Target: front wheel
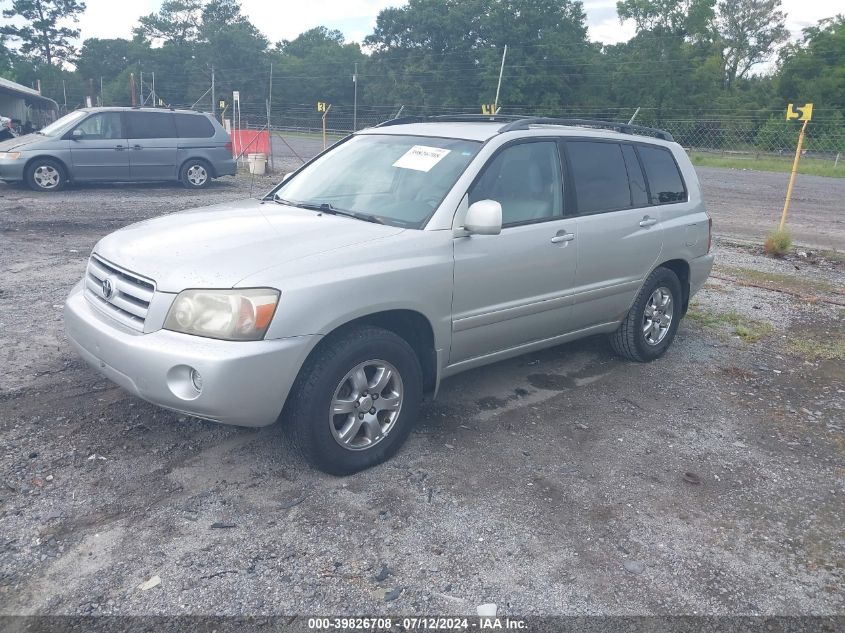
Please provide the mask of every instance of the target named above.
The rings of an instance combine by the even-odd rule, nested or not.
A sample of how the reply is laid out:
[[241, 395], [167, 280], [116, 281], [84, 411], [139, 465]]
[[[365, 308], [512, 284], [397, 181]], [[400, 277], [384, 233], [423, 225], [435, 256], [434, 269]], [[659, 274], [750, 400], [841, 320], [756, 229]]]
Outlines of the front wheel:
[[303, 367], [292, 392], [287, 413], [289, 428], [296, 446], [306, 459], [325, 472], [336, 475], [348, 475], [380, 463], [393, 455], [407, 438], [415, 423], [422, 394], [422, 371], [416, 354], [404, 339], [385, 329], [369, 326], [362, 326], [328, 338], [312, 355]]
[[626, 359], [639, 362], [649, 362], [663, 355], [673, 340], [682, 314], [682, 291], [680, 282], [676, 274], [668, 268], [659, 267], [650, 274], [625, 318], [617, 330], [610, 337], [610, 343], [615, 352]]
[[47, 158], [39, 158], [32, 161], [28, 166], [25, 173], [25, 178], [27, 185], [33, 190], [46, 192], [62, 190], [66, 184], [67, 180], [64, 167], [58, 161]]

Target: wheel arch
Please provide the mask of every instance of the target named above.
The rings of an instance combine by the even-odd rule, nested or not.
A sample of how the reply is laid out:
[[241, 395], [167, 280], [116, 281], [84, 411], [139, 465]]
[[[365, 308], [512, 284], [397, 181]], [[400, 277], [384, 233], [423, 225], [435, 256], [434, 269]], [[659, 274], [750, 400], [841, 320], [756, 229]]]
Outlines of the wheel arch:
[[311, 350], [303, 363], [304, 367], [311, 356], [338, 336], [355, 327], [365, 325], [379, 327], [392, 332], [407, 342], [416, 354], [423, 372], [423, 392], [435, 392], [438, 384], [439, 366], [435, 344], [434, 329], [428, 318], [420, 312], [412, 309], [388, 309], [356, 317], [337, 326], [321, 338], [320, 342]]
[[64, 172], [65, 179], [69, 182], [73, 180], [70, 168], [64, 160], [56, 156], [48, 154], [39, 154], [28, 159], [25, 164], [22, 172], [24, 180], [26, 180], [26, 175], [32, 164], [34, 162], [41, 159], [48, 159], [59, 164]]
[[685, 315], [688, 309], [690, 297], [690, 265], [685, 259], [672, 259], [660, 263], [655, 269], [661, 267], [671, 270], [675, 273], [681, 283], [682, 295], [682, 316]]

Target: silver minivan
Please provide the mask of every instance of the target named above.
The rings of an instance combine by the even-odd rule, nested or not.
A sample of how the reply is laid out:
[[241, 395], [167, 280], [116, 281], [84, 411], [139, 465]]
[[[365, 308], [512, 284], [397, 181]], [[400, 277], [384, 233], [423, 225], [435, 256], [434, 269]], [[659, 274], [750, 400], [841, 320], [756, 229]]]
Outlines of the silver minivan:
[[607, 123], [543, 119], [397, 120], [349, 136], [291, 174], [262, 199], [230, 202], [147, 220], [106, 236], [95, 245], [82, 278], [66, 300], [65, 329], [76, 351], [94, 368], [128, 391], [164, 407], [217, 422], [256, 427], [284, 419], [294, 443], [319, 469], [344, 475], [388, 459], [410, 434], [423, 395], [435, 396], [442, 380], [461, 371], [591, 335], [606, 335], [617, 354], [632, 361], [653, 361], [666, 352], [692, 297], [706, 281], [714, 261], [710, 249], [711, 227], [695, 172], [684, 150], [665, 132]]
[[194, 111], [153, 108], [126, 108], [82, 108], [72, 112], [37, 132], [0, 143], [0, 179], [8, 182], [23, 181], [32, 189], [42, 191], [58, 191], [70, 182], [158, 181], [179, 180], [187, 187], [197, 189], [207, 186], [213, 178], [236, 174], [236, 163], [232, 156], [232, 145], [228, 134], [211, 115]]

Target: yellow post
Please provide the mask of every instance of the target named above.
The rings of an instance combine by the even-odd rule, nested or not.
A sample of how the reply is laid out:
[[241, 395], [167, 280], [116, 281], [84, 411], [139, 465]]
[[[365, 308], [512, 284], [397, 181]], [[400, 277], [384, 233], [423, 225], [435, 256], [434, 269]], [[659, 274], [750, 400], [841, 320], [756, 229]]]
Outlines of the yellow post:
[[323, 114], [322, 119], [322, 127], [323, 145], [323, 149], [326, 149], [327, 144], [326, 129], [326, 118], [329, 111], [331, 107], [330, 103], [326, 108]]
[[809, 119], [805, 119], [800, 132], [792, 168], [785, 201], [779, 226], [779, 230], [783, 231], [788, 213], [791, 197], [796, 176], [806, 130]]

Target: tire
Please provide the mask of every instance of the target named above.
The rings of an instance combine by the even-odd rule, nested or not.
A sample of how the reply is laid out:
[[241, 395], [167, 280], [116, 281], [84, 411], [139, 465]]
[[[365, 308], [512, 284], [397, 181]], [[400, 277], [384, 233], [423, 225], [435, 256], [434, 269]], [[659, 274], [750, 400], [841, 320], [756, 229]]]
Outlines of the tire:
[[[660, 267], [652, 272], [645, 281], [641, 290], [625, 318], [619, 327], [610, 337], [610, 345], [617, 354], [629, 360], [639, 362], [649, 362], [662, 356], [674, 339], [682, 314], [682, 290], [680, 282], [676, 274], [668, 268]], [[660, 317], [657, 325], [651, 315], [656, 314]], [[665, 303], [666, 294], [669, 300]]]
[[36, 158], [27, 167], [25, 173], [25, 180], [28, 187], [34, 191], [51, 192], [63, 190], [67, 183], [67, 175], [64, 166], [59, 162], [53, 159], [47, 158]]
[[[305, 459], [322, 471], [334, 475], [348, 475], [381, 463], [393, 455], [406, 440], [415, 423], [422, 394], [422, 370], [416, 354], [405, 340], [388, 330], [371, 326], [362, 326], [328, 337], [312, 354], [301, 369], [286, 407], [287, 429], [295, 446]], [[360, 388], [363, 383], [357, 369], [363, 369], [366, 387]], [[390, 370], [390, 378], [383, 370]], [[337, 406], [338, 413], [331, 412]]]
[[186, 188], [193, 189], [203, 189], [207, 187], [212, 179], [212, 174], [210, 166], [207, 162], [201, 159], [190, 159], [182, 165], [180, 170], [179, 179]]

